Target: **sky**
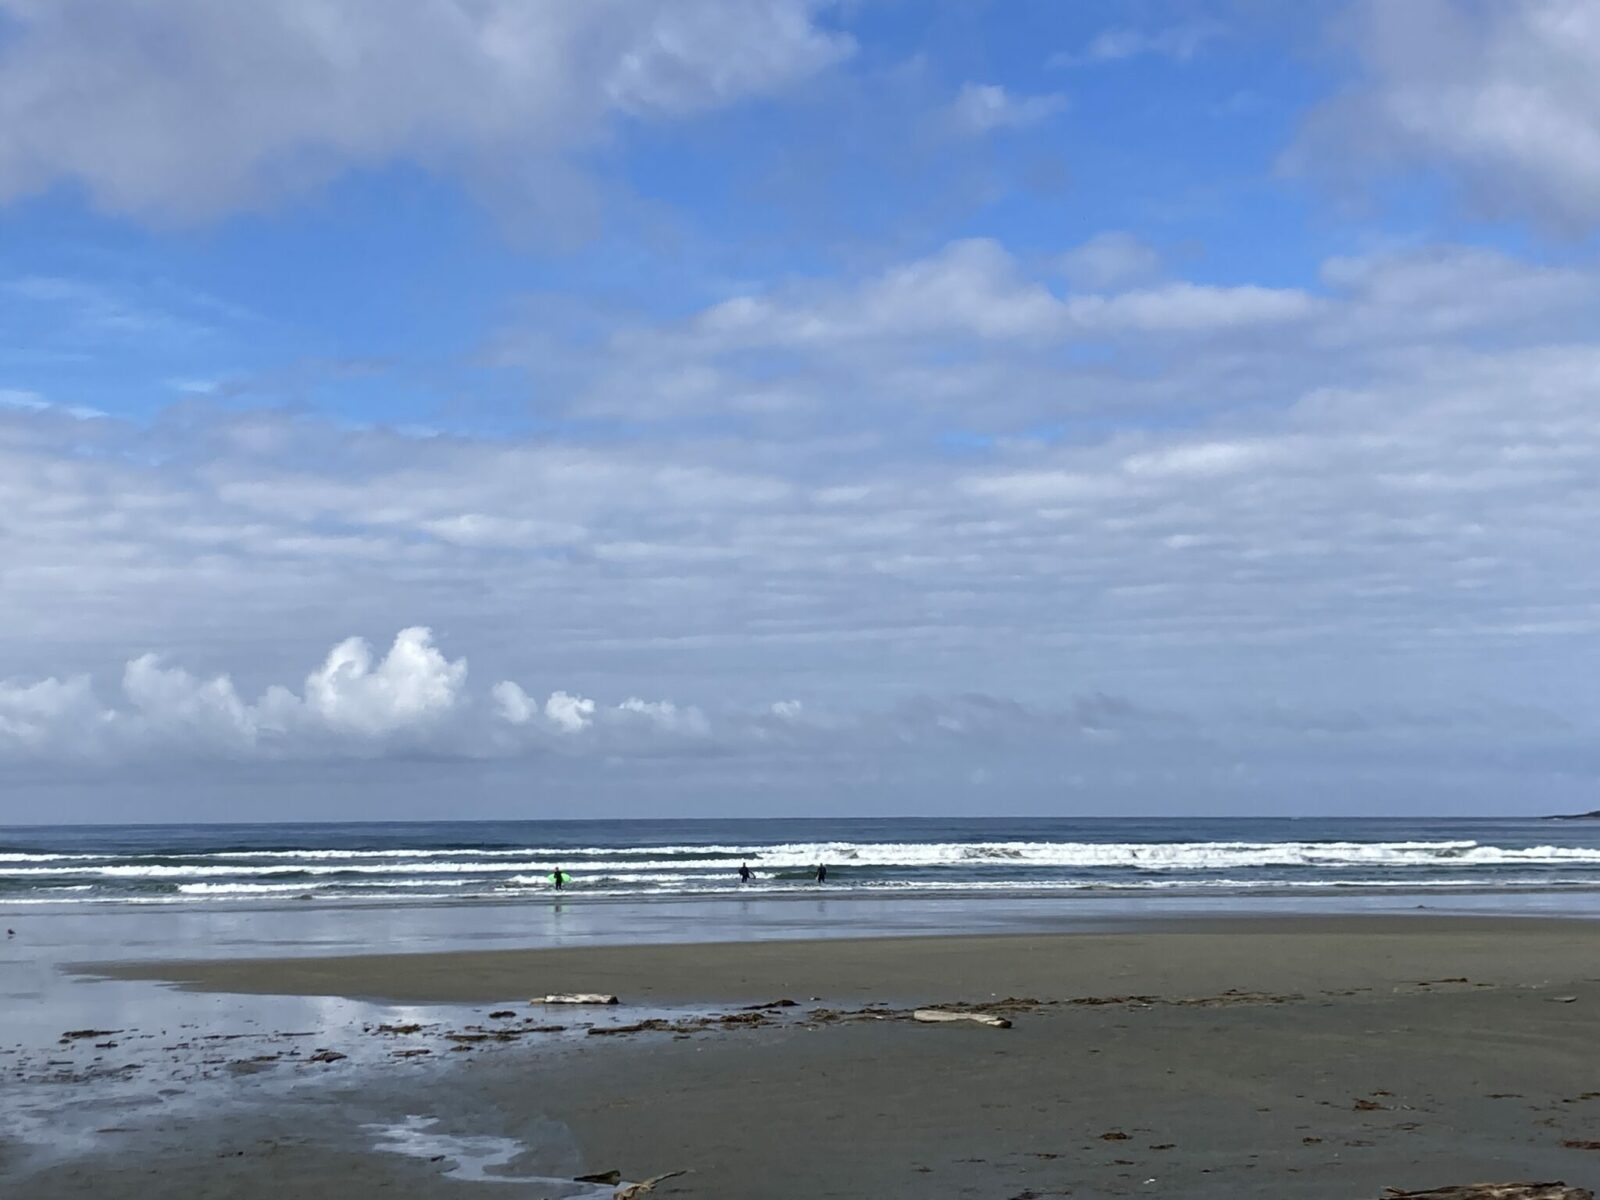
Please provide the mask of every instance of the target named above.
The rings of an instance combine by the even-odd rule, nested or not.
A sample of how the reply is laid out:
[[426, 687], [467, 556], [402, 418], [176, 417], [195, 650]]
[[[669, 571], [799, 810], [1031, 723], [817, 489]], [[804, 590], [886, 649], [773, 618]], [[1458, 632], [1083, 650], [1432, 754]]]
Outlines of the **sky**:
[[884, 814], [1528, 814], [1600, 807], [1600, 541], [1600, 8], [1586, 0], [1073, 0], [251, 0], [0, 0], [0, 822]]

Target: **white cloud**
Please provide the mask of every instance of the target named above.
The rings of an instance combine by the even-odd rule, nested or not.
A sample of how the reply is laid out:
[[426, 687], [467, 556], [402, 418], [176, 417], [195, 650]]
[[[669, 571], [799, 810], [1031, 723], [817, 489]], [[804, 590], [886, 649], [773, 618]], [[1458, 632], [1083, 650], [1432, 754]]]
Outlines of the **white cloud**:
[[306, 679], [304, 702], [309, 712], [331, 728], [378, 736], [409, 726], [423, 725], [452, 710], [459, 702], [466, 671], [465, 661], [450, 662], [432, 645], [430, 630], [415, 626], [401, 631], [386, 656], [374, 666], [370, 646], [361, 638], [346, 639], [331, 651], [321, 668]]
[[368, 758], [424, 751], [436, 756], [474, 758], [535, 753], [563, 743], [573, 750], [602, 749], [611, 754], [659, 748], [660, 738], [701, 740], [712, 734], [711, 722], [698, 708], [631, 697], [611, 707], [557, 689], [541, 704], [511, 680], [489, 688], [492, 706], [477, 706], [466, 688], [466, 660], [448, 660], [433, 643], [429, 629], [414, 627], [400, 631], [384, 658], [375, 661], [370, 647], [361, 637], [342, 640], [306, 679], [302, 695], [274, 684], [252, 702], [242, 699], [228, 674], [202, 679], [149, 653], [128, 661], [122, 674], [120, 704], [102, 705], [88, 677], [0, 682], [0, 760], [55, 760], [65, 765], [124, 762], [160, 754], [176, 754], [183, 763], [223, 757], [270, 760]]
[[1127, 27], [1113, 27], [1100, 31], [1081, 51], [1057, 53], [1050, 60], [1049, 65], [1061, 67], [1093, 63], [1115, 62], [1148, 55], [1169, 58], [1180, 62], [1192, 59], [1221, 34], [1221, 28], [1209, 23], [1191, 23], [1150, 30]]
[[1530, 330], [1545, 337], [1558, 336], [1577, 315], [1577, 332], [1583, 332], [1588, 310], [1600, 294], [1600, 282], [1593, 274], [1575, 268], [1538, 265], [1489, 248], [1454, 245], [1432, 245], [1377, 254], [1332, 258], [1322, 265], [1323, 282], [1348, 300], [1348, 307], [1332, 321], [1326, 336], [1344, 340], [1367, 341]]
[[[408, 757], [420, 752], [443, 759], [486, 759], [542, 755], [628, 757], [711, 749], [724, 754], [770, 752], [776, 743], [817, 748], [895, 744], [982, 734], [1004, 740], [1033, 726], [1060, 733], [1089, 721], [982, 696], [917, 699], [884, 712], [803, 712], [799, 702], [785, 701], [726, 711], [716, 721], [698, 706], [631, 697], [611, 706], [558, 689], [541, 704], [512, 680], [490, 687], [491, 706], [476, 705], [465, 689], [466, 662], [446, 660], [423, 627], [400, 631], [385, 658], [375, 663], [364, 639], [346, 638], [307, 679], [303, 696], [272, 685], [254, 703], [241, 699], [229, 675], [203, 679], [147, 653], [126, 663], [119, 704], [102, 705], [87, 677], [0, 682], [0, 763], [47, 762], [66, 768], [108, 766], [174, 755], [182, 766], [216, 759], [273, 762]], [[1119, 701], [1123, 715], [1140, 711]]]
[[[1210, 409], [1234, 404], [1283, 406], [1282, 390], [1357, 380], [1386, 369], [1382, 356], [1457, 342], [1507, 346], [1583, 340], [1600, 310], [1600, 275], [1575, 266], [1547, 266], [1490, 248], [1456, 245], [1404, 245], [1328, 259], [1314, 288], [1159, 278], [1156, 252], [1130, 237], [1114, 235], [1091, 240], [1064, 255], [1022, 257], [993, 239], [963, 239], [924, 256], [849, 278], [786, 283], [742, 292], [678, 323], [623, 325], [608, 339], [602, 361], [568, 362], [558, 380], [574, 413], [670, 422], [715, 413], [748, 429], [810, 429], [841, 420], [871, 437], [864, 416], [902, 422], [919, 413], [959, 423], [977, 418], [991, 426], [1050, 421], [1084, 406], [1111, 412], [1136, 397], [1140, 407]], [[783, 402], [760, 406], [745, 402], [752, 394], [779, 392]], [[1065, 366], [1062, 355], [1081, 355], [1086, 366]], [[507, 357], [541, 371], [542, 359]]]
[[[125, 713], [109, 712], [105, 718], [127, 729], [137, 728], [136, 739], [169, 740], [186, 751], [197, 749], [235, 753], [251, 750], [263, 730], [257, 712], [240, 700], [231, 681], [223, 675], [203, 682], [180, 668], [165, 668], [154, 654], [146, 654], [129, 662], [123, 673], [122, 689], [131, 709]], [[275, 726], [274, 716], [283, 717], [280, 693], [274, 692], [264, 699], [260, 715], [269, 731]]]
[[1060, 301], [1042, 284], [1024, 279], [1014, 259], [999, 243], [987, 238], [955, 241], [932, 256], [892, 268], [850, 290], [832, 289], [808, 295], [803, 291], [775, 298], [744, 296], [725, 301], [697, 316], [690, 331], [710, 346], [808, 345], [953, 334], [998, 340], [1047, 336], [1061, 332], [1066, 313]]
[[0, 389], [0, 406], [28, 411], [42, 411], [50, 406], [37, 391], [18, 389]]
[[[720, 303], [696, 317], [678, 347], [714, 351], [771, 345], [821, 351], [876, 342], [955, 338], [989, 342], [1049, 342], [1124, 331], [1193, 332], [1299, 320], [1314, 310], [1314, 299], [1299, 289], [1166, 283], [1138, 289], [1059, 296], [1041, 279], [1030, 278], [1024, 264], [993, 239], [968, 239], [950, 243], [933, 255], [888, 269], [852, 287], [800, 288], [770, 296], [744, 295]], [[1117, 250], [1124, 260], [1115, 274], [1125, 283], [1133, 260], [1125, 245]], [[618, 346], [623, 352], [665, 344], [657, 339]], [[1099, 264], [1102, 275], [1113, 266], [1108, 253]]]
[[1211, 286], [1179, 282], [1105, 296], [1078, 296], [1069, 301], [1068, 309], [1077, 326], [1090, 331], [1202, 332], [1229, 328], [1268, 325], [1302, 320], [1312, 314], [1317, 303], [1310, 295], [1298, 289], [1254, 286]]
[[1600, 55], [1600, 9], [1587, 0], [1512, 0], [1467, 4], [1422, 0], [1405, 3], [1362, 0], [1353, 6], [1344, 27], [1359, 64], [1360, 76], [1350, 88], [1315, 112], [1288, 162], [1298, 170], [1336, 175], [1350, 165], [1396, 169], [1437, 168], [1460, 182], [1477, 206], [1494, 214], [1528, 216], [1551, 227], [1584, 232], [1600, 223]]
[[[649, 437], [588, 434], [580, 422], [535, 436], [417, 438], [279, 413], [188, 410], [147, 424], [73, 420], [49, 402], [0, 410], [0, 603], [10, 616], [0, 635], [0, 736], [10, 761], [501, 761], [544, 756], [587, 781], [663, 754], [700, 764], [729, 796], [757, 777], [799, 786], [822, 770], [869, 772], [959, 746], [972, 767], [1002, 738], [1033, 760], [1143, 735], [1070, 716], [1073, 696], [1100, 688], [1179, 713], [1218, 740], [1209, 712], [1280, 694], [1297, 706], [1360, 710], [1375, 690], [1421, 714], [1471, 696], [1535, 705], [1551, 692], [1576, 730], [1595, 724], [1581, 647], [1594, 632], [1595, 555], [1599, 298], [1594, 273], [1466, 247], [1414, 246], [1329, 260], [1316, 293], [1176, 280], [1065, 290], [1054, 254], [1031, 259], [979, 240], [846, 278], [747, 289], [740, 302], [676, 322], [625, 326], [597, 340], [590, 376], [569, 367], [574, 412], [617, 379], [648, 403], [657, 369], [710, 370], [704, 391], [675, 396]], [[732, 417], [709, 405], [778, 376], [798, 400], [788, 410]], [[397, 613], [447, 632], [448, 654], [416, 632], [391, 651], [344, 643], [349, 631], [392, 628]], [[1246, 759], [1276, 737], [1237, 725], [1226, 736]], [[308, 673], [304, 648], [332, 646], [333, 657]], [[987, 703], [901, 700], [972, 692]]]
[[1116, 290], [1132, 284], [1145, 283], [1161, 273], [1162, 261], [1159, 252], [1134, 235], [1121, 231], [1108, 231], [1096, 235], [1061, 256], [1058, 267], [1076, 289], [1093, 292]]
[[592, 722], [595, 709], [594, 702], [586, 698], [576, 697], [560, 691], [551, 694], [544, 707], [544, 717], [565, 733], [576, 733], [588, 728]]
[[29, 683], [12, 680], [0, 681], [0, 743], [16, 754], [39, 755], [54, 751], [64, 737], [77, 736], [81, 747], [94, 747], [107, 717], [94, 695], [90, 679], [85, 675], [65, 679], [49, 678]]
[[564, 156], [603, 137], [612, 118], [672, 119], [780, 90], [850, 54], [850, 39], [817, 25], [812, 0], [677, 0], [669, 5], [595, 0], [577, 4], [527, 4], [514, 0], [357, 0], [332, 6], [317, 0], [258, 0], [238, 5], [199, 0], [110, 5], [97, 0], [0, 0], [0, 14], [12, 23], [0, 48], [0, 200], [29, 195], [65, 181], [83, 186], [103, 209], [162, 220], [202, 217], [240, 207], [253, 207], [317, 184], [346, 169], [408, 161], [482, 180], [522, 179], [533, 200], [551, 208], [552, 193], [580, 185]]
[[1157, 476], [1215, 477], [1249, 472], [1281, 460], [1289, 454], [1290, 448], [1283, 438], [1273, 442], [1210, 441], [1180, 444], [1129, 456], [1122, 464], [1124, 470], [1134, 475]]
[[1067, 105], [1066, 97], [1059, 94], [1046, 94], [1031, 96], [1017, 96], [1000, 85], [969, 82], [963, 85], [949, 109], [948, 118], [952, 128], [959, 133], [970, 135], [982, 135], [1001, 130], [1024, 128], [1041, 122], [1063, 111]]

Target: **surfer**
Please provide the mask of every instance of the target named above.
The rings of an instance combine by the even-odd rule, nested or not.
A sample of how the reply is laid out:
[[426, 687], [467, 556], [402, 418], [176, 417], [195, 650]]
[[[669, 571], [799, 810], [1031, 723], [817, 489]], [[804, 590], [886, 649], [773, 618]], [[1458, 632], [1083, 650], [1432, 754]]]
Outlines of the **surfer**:
[[816, 883], [821, 884], [826, 883], [828, 871], [826, 864], [819, 864], [816, 869], [815, 876]]
[[552, 872], [550, 877], [554, 888], [557, 890], [563, 889], [565, 881], [568, 878], [559, 866]]
[[742, 863], [738, 870], [738, 875], [742, 884], [748, 884], [753, 877], [753, 873], [746, 863]]

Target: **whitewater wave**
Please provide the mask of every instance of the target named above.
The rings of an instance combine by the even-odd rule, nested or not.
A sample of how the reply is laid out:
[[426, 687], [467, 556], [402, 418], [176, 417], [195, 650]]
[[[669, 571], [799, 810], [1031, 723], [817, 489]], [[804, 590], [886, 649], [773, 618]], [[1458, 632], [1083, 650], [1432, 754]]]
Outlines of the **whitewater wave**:
[[[707, 885], [705, 881], [675, 879], [658, 881], [656, 886], [641, 888], [640, 881], [598, 880], [570, 888], [561, 898], [619, 899], [684, 898], [736, 895], [773, 898], [825, 894], [919, 895], [929, 897], [990, 894], [1029, 895], [1066, 894], [1126, 895], [1156, 893], [1171, 895], [1340, 893], [1345, 892], [1482, 892], [1482, 879], [1459, 877], [1397, 881], [1393, 879], [1303, 880], [1218, 878], [1214, 879], [1143, 879], [1112, 883], [1081, 880], [1032, 881], [1020, 885], [1013, 881], [877, 880], [855, 885], [813, 885], [785, 881], [764, 885], [752, 891], [733, 885]], [[238, 883], [202, 883], [182, 885], [165, 894], [128, 896], [103, 894], [81, 897], [0, 898], [0, 905], [166, 905], [197, 901], [269, 901], [305, 897], [319, 902], [369, 904], [384, 902], [426, 903], [556, 896], [549, 888], [521, 880], [476, 880], [459, 890], [424, 880], [386, 880], [364, 885], [324, 887]], [[1588, 891], [1600, 891], [1600, 880], [1529, 878], [1499, 879], [1497, 889], [1545, 890], [1552, 887]]]
[[1150, 872], [1222, 871], [1245, 868], [1422, 869], [1600, 864], [1600, 848], [1560, 846], [1507, 847], [1461, 841], [1084, 843], [1078, 842], [904, 843], [815, 842], [777, 845], [526, 850], [448, 851], [450, 858], [426, 851], [306, 851], [295, 862], [287, 852], [196, 856], [190, 861], [121, 861], [110, 856], [67, 863], [43, 858], [0, 869], [0, 876], [13, 880], [59, 876], [114, 879], [203, 879], [216, 876], [303, 878], [332, 875], [463, 875], [547, 873], [555, 864], [571, 864], [586, 872], [728, 872], [734, 860], [747, 862], [756, 870], [808, 869], [821, 862], [842, 869], [1027, 868], [1069, 868]]
[[[990, 838], [931, 834], [940, 841], [896, 840], [899, 828], [878, 826], [853, 839], [794, 837], [770, 842], [723, 827], [696, 844], [682, 830], [661, 831], [659, 844], [620, 844], [604, 829], [573, 834], [590, 844], [562, 846], [562, 831], [527, 829], [525, 842], [428, 839], [407, 847], [404, 832], [362, 839], [358, 830], [331, 829], [298, 848], [291, 833], [260, 840], [143, 835], [115, 841], [7, 839], [0, 855], [0, 904], [290, 904], [306, 898], [326, 904], [512, 902], [550, 896], [549, 873], [559, 865], [573, 875], [572, 897], [631, 899], [734, 896], [999, 896], [1297, 894], [1527, 890], [1600, 890], [1600, 841], [1582, 835], [1561, 846], [1562, 833], [1541, 831], [1526, 842], [1515, 832], [1441, 828], [1373, 825], [1371, 841], [1344, 837], [1345, 828], [1320, 839], [1304, 826], [1281, 840], [1251, 837], [1184, 840], [1190, 830], [1167, 826], [1165, 840], [1137, 840], [1146, 830], [1125, 824], [1116, 841], [1083, 840], [1088, 830], [1063, 831], [1062, 840], [1044, 840], [1027, 826], [989, 826]], [[744, 861], [758, 874], [754, 886], [742, 888], [733, 870]], [[819, 862], [830, 866], [829, 883], [818, 888], [811, 875]], [[1266, 833], [1240, 824], [1227, 832]]]

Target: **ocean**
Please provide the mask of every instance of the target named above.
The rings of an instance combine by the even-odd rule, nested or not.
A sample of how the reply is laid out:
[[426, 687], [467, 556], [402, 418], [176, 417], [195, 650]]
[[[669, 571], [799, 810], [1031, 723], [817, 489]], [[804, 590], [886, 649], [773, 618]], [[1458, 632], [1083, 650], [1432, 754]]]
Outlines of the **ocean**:
[[[649, 821], [563, 821], [0, 827], [0, 904], [14, 906], [153, 905], [249, 907], [309, 901], [327, 905], [420, 905], [547, 898], [556, 867], [571, 875], [564, 899], [743, 898], [807, 895], [888, 897], [1269, 896], [1406, 893], [1559, 893], [1600, 891], [1600, 821], [1515, 820], [918, 818]], [[738, 881], [741, 862], [756, 872], [749, 885]], [[813, 881], [819, 863], [829, 868], [826, 884]]]

